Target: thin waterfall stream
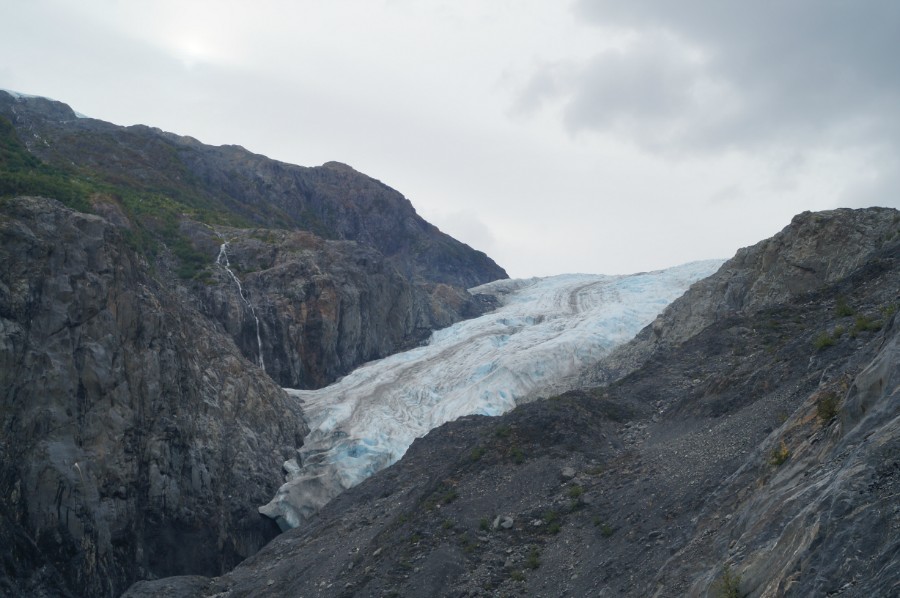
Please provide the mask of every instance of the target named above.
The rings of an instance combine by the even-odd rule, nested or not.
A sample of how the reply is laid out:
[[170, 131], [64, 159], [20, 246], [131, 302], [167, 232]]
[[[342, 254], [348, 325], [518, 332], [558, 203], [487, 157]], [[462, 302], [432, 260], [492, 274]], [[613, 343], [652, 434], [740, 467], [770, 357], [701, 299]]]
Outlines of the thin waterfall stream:
[[260, 323], [253, 306], [245, 294], [244, 290], [240, 281], [236, 274], [231, 270], [227, 252], [227, 248], [228, 242], [223, 239], [216, 261], [217, 265], [223, 268], [231, 277], [237, 286], [241, 298], [249, 310], [255, 321], [257, 342], [258, 346], [258, 362], [260, 367], [265, 371], [265, 367], [262, 348], [260, 327]]

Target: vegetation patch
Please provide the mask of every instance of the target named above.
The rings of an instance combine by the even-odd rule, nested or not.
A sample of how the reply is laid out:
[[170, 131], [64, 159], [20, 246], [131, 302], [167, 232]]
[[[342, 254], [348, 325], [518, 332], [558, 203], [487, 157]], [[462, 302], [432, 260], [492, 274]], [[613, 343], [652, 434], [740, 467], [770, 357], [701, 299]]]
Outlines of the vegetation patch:
[[440, 504], [449, 504], [456, 500], [459, 496], [457, 490], [453, 487], [443, 483], [436, 492], [435, 492], [425, 501], [424, 505], [427, 510], [432, 510]]
[[525, 581], [525, 573], [520, 570], [512, 570], [509, 575], [512, 580], [517, 582], [521, 582]]
[[769, 460], [768, 461], [770, 465], [777, 467], [787, 461], [790, 456], [790, 452], [783, 440], [782, 440], [779, 446], [772, 450], [769, 456]]
[[853, 332], [860, 333], [858, 332], [875, 331], [880, 330], [882, 326], [882, 322], [864, 315], [858, 315], [855, 320]]
[[509, 437], [512, 431], [510, 427], [506, 425], [499, 425], [495, 430], [495, 435], [499, 438], [505, 438]]
[[95, 190], [91, 184], [72, 173], [45, 164], [29, 152], [18, 136], [11, 122], [4, 117], [0, 117], [0, 199], [23, 195], [39, 196], [55, 199], [72, 209], [81, 212], [91, 212], [89, 197]]
[[740, 592], [741, 576], [732, 572], [730, 567], [727, 563], [723, 569], [722, 576], [711, 586], [712, 594], [715, 598], [743, 598], [744, 594]]
[[836, 306], [835, 310], [838, 317], [846, 317], [854, 315], [854, 310], [850, 306], [844, 297], [838, 297], [836, 302]]
[[560, 514], [554, 510], [548, 510], [541, 516], [546, 526], [546, 531], [551, 534], [558, 534], [561, 530], [562, 520], [561, 522]]
[[510, 448], [509, 452], [509, 456], [512, 461], [516, 464], [520, 464], [524, 463], [525, 459], [524, 453], [520, 447], [515, 445]]
[[814, 343], [814, 347], [818, 350], [822, 350], [828, 347], [834, 346], [836, 342], [832, 335], [826, 332], [823, 332], [815, 338]]
[[532, 546], [526, 558], [525, 566], [530, 569], [535, 569], [539, 568], [541, 564], [540, 559], [540, 552], [537, 546]]
[[599, 528], [602, 536], [606, 538], [611, 537], [615, 532], [614, 528], [610, 525], [602, 520], [602, 518], [598, 516], [594, 516], [592, 520], [593, 525]]
[[822, 423], [826, 423], [832, 420], [838, 413], [838, 405], [839, 401], [837, 396], [834, 392], [829, 392], [819, 397], [816, 403], [817, 415]]

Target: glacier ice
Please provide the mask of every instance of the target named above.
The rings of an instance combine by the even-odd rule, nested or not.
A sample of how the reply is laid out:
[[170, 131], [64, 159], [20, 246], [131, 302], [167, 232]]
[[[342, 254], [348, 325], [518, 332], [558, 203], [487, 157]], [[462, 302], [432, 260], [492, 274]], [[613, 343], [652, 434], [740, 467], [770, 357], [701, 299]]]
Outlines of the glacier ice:
[[714, 273], [723, 260], [707, 260], [654, 272], [617, 276], [574, 274], [541, 278], [495, 281], [469, 291], [495, 295], [502, 305], [496, 311], [434, 332], [426, 345], [361, 366], [334, 384], [315, 391], [285, 389], [301, 401], [311, 430], [297, 458], [285, 463], [286, 483], [260, 512], [276, 520], [283, 529], [296, 526], [341, 492], [400, 459], [413, 441], [441, 424], [472, 414], [501, 415], [520, 403], [568, 389], [582, 371], [620, 344], [629, 340], [695, 281]]

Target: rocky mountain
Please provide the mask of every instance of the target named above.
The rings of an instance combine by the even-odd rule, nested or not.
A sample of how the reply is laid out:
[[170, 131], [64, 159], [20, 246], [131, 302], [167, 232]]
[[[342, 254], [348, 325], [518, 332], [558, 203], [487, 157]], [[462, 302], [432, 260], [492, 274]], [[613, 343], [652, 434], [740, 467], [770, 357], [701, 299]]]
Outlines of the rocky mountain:
[[740, 252], [712, 277], [698, 283], [631, 342], [611, 355], [593, 375], [604, 384], [523, 405], [500, 417], [468, 416], [442, 426], [414, 442], [402, 460], [334, 499], [315, 517], [281, 535], [229, 573], [215, 578], [181, 577], [137, 583], [126, 596], [507, 596], [890, 596], [900, 591], [900, 502], [900, 322], [900, 214], [892, 209], [801, 214], [780, 235]]
[[[421, 343], [432, 330], [481, 312], [490, 307], [467, 294], [464, 289], [507, 276], [505, 272], [484, 254], [449, 237], [419, 217], [410, 202], [395, 190], [342, 164], [333, 162], [312, 169], [274, 161], [236, 146], [215, 147], [145, 126], [121, 127], [98, 120], [79, 117], [64, 103], [0, 91], [0, 129], [3, 152], [0, 173], [0, 195], [35, 194], [54, 198], [82, 211], [97, 213], [125, 229], [129, 242], [158, 268], [171, 270], [202, 306], [201, 311], [225, 327], [246, 357], [264, 365], [268, 374], [282, 386], [297, 388], [320, 387], [363, 363]], [[244, 287], [243, 296], [218, 257], [222, 243], [228, 241], [228, 258]]]
[[0, 595], [119, 595], [134, 579], [187, 572], [222, 573], [275, 536], [278, 528], [257, 514], [255, 502], [267, 500], [279, 485], [278, 468], [300, 446], [307, 430], [298, 407], [272, 380], [246, 360], [220, 327], [202, 315], [178, 289], [171, 289], [148, 274], [148, 265], [129, 247], [120, 229], [99, 216], [77, 213], [43, 197], [0, 201], [0, 427], [0, 527], [3, 538]]
[[78, 116], [64, 103], [0, 91], [0, 535], [0, 595], [119, 596], [134, 580], [184, 574], [219, 575], [257, 550], [278, 532], [278, 526], [257, 512], [281, 484], [280, 464], [295, 456], [309, 430], [297, 402], [281, 388], [320, 388], [363, 363], [421, 343], [433, 330], [494, 307], [491, 298], [471, 296], [464, 288], [507, 275], [486, 256], [445, 235], [419, 217], [408, 200], [381, 183], [338, 163], [308, 169], [276, 162], [237, 147], [216, 148], [144, 126], [126, 128]]

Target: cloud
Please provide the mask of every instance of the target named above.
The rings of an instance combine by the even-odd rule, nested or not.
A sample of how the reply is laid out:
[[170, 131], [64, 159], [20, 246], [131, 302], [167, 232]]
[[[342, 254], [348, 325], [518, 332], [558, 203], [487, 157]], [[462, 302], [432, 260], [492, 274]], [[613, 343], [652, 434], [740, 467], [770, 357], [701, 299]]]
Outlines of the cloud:
[[521, 91], [517, 106], [535, 109], [556, 100], [568, 130], [578, 133], [591, 132], [624, 136], [644, 149], [713, 152], [729, 149], [747, 151], [780, 145], [888, 143], [900, 151], [900, 74], [895, 61], [900, 38], [900, 4], [891, 0], [870, 0], [854, 3], [838, 0], [792, 0], [785, 2], [750, 3], [733, 0], [671, 2], [667, 0], [582, 0], [576, 4], [576, 17], [594, 25], [632, 31], [634, 41], [623, 49], [602, 51], [587, 62], [541, 65]]

